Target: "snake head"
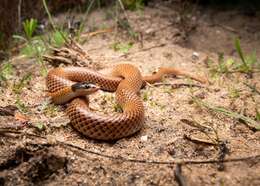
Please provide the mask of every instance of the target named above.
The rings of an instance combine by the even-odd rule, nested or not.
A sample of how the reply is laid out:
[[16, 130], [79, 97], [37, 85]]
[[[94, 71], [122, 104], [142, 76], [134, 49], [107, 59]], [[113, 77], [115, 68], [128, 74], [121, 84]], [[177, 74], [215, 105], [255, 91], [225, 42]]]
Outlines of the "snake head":
[[71, 87], [72, 91], [74, 92], [83, 94], [88, 95], [94, 93], [100, 89], [100, 87], [94, 84], [86, 82], [80, 82], [73, 84]]

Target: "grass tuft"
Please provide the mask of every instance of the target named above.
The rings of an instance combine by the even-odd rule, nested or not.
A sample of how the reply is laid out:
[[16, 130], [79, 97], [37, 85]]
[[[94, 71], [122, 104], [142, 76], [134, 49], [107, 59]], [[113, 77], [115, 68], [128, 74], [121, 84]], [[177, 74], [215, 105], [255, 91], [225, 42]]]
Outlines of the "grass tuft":
[[123, 43], [117, 42], [113, 44], [112, 47], [115, 51], [119, 51], [124, 53], [128, 53], [128, 52], [133, 46], [133, 42]]
[[198, 105], [206, 108], [210, 110], [215, 112], [224, 114], [226, 116], [230, 117], [234, 119], [243, 121], [244, 122], [251, 128], [256, 130], [260, 130], [260, 123], [251, 118], [246, 116], [229, 110], [222, 107], [216, 106], [215, 106], [212, 104], [207, 103], [198, 98], [193, 96], [192, 98], [194, 102], [198, 104]]
[[28, 74], [25, 74], [19, 82], [14, 84], [13, 87], [13, 89], [12, 89], [16, 94], [20, 94], [21, 93], [23, 88], [30, 82], [32, 78], [32, 74], [30, 73], [26, 73]]
[[26, 20], [23, 22], [23, 28], [26, 36], [29, 41], [31, 38], [32, 38], [35, 31], [38, 25], [38, 23], [36, 19], [30, 18], [32, 19]]
[[30, 110], [29, 109], [26, 105], [20, 98], [21, 97], [17, 97], [15, 103], [16, 106], [21, 113], [26, 113]]
[[13, 74], [14, 68], [13, 70], [13, 65], [10, 63], [4, 63], [0, 69], [0, 86], [6, 85], [7, 80], [10, 79]]
[[211, 59], [208, 59], [208, 64], [211, 68], [211, 70], [210, 71], [213, 76], [214, 77], [217, 73], [218, 75], [222, 74], [226, 74], [236, 72], [245, 73], [251, 75], [258, 70], [256, 70], [256, 69], [260, 70], [260, 61], [257, 59], [255, 51], [250, 54], [245, 55], [241, 47], [240, 41], [241, 40], [237, 39], [235, 41], [235, 48], [239, 56], [240, 60], [237, 60], [230, 58], [226, 60], [224, 58], [224, 54], [222, 53], [219, 54], [218, 61], [218, 65], [216, 66]]

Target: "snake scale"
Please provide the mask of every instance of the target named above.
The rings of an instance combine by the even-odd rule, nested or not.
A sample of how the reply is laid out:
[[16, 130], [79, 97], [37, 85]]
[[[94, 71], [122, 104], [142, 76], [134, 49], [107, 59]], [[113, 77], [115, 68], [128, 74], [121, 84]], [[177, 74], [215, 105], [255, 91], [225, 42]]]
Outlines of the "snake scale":
[[[46, 81], [49, 96], [51, 97], [53, 102], [57, 104], [63, 104], [67, 102], [70, 102], [66, 110], [66, 112], [70, 120], [73, 127], [87, 137], [100, 140], [114, 140], [129, 136], [135, 133], [141, 129], [144, 122], [144, 108], [142, 100], [138, 95], [139, 90], [147, 83], [154, 83], [160, 81], [164, 75], [180, 75], [187, 76], [198, 81], [203, 82], [203, 80], [175, 68], [161, 68], [155, 73], [149, 76], [142, 76], [138, 68], [130, 64], [119, 64], [114, 67], [110, 75], [106, 75], [90, 69], [81, 67], [68, 67], [62, 68], [60, 67], [50, 70], [47, 76]], [[87, 95], [94, 93], [99, 89], [111, 92], [115, 92], [117, 104], [122, 108], [123, 112], [110, 115], [101, 114], [93, 112], [89, 107]]]

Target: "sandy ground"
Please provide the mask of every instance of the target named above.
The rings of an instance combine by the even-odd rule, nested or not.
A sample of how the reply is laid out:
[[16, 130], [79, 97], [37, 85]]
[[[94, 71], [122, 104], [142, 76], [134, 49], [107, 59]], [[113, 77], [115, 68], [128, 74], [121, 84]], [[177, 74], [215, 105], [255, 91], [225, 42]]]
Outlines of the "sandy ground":
[[[39, 67], [34, 60], [16, 58], [12, 62], [15, 69], [15, 76], [8, 83], [8, 87], [0, 87], [0, 107], [24, 104], [27, 111], [23, 115], [30, 119], [29, 124], [22, 124], [11, 116], [0, 116], [0, 185], [180, 185], [183, 180], [188, 185], [260, 185], [260, 133], [250, 128], [243, 122], [212, 111], [199, 105], [193, 100], [193, 96], [210, 105], [219, 106], [255, 119], [256, 115], [256, 110], [260, 110], [260, 95], [244, 84], [255, 85], [260, 91], [260, 73], [254, 73], [252, 77], [241, 73], [223, 74], [212, 76], [212, 67], [208, 65], [206, 58], [212, 59], [213, 64], [217, 64], [217, 52], [224, 52], [227, 59], [232, 55], [236, 56], [234, 48], [234, 37], [240, 37], [243, 49], [247, 52], [255, 50], [258, 57], [260, 57], [259, 39], [260, 35], [259, 15], [249, 17], [234, 10], [230, 11], [217, 11], [213, 9], [206, 10], [200, 7], [196, 7], [190, 13], [190, 18], [187, 25], [182, 25], [180, 12], [178, 6], [160, 3], [146, 8], [142, 10], [128, 13], [130, 23], [134, 30], [142, 35], [138, 40], [134, 40], [121, 30], [116, 32], [97, 35], [86, 42], [83, 47], [94, 62], [105, 68], [120, 63], [126, 62], [138, 66], [144, 74], [149, 74], [161, 66], [177, 67], [201, 76], [207, 77], [210, 83], [206, 85], [202, 85], [197, 82], [182, 77], [165, 79], [162, 83], [171, 83], [176, 85], [148, 86], [142, 90], [140, 95], [144, 100], [146, 111], [146, 117], [144, 126], [141, 131], [133, 136], [110, 143], [88, 139], [78, 133], [69, 125], [69, 121], [64, 112], [65, 107], [51, 105], [45, 95], [46, 90], [44, 77], [40, 75]], [[90, 97], [91, 106], [97, 110], [109, 114], [115, 110], [114, 94], [101, 92]], [[105, 18], [110, 9], [102, 9], [91, 13], [89, 25], [86, 30], [96, 27], [101, 28], [113, 26], [113, 20]], [[13, 84], [27, 72], [32, 72], [32, 78], [28, 85], [23, 88], [20, 96], [20, 104], [17, 102], [18, 96], [12, 89]], [[122, 51], [116, 51], [112, 48], [116, 42], [126, 43], [133, 42], [133, 47], [129, 49], [126, 56]], [[257, 156], [253, 158], [234, 162], [220, 163], [224, 160], [251, 157]], [[197, 164], [185, 164], [187, 160], [201, 161]], [[213, 159], [220, 161], [217, 163], [206, 162]], [[191, 87], [185, 85], [191, 83], [199, 86]], [[177, 166], [176, 161], [181, 163], [184, 159], [184, 164]], [[61, 19], [65, 15], [60, 15], [55, 19]], [[49, 69], [54, 68], [48, 65]]]

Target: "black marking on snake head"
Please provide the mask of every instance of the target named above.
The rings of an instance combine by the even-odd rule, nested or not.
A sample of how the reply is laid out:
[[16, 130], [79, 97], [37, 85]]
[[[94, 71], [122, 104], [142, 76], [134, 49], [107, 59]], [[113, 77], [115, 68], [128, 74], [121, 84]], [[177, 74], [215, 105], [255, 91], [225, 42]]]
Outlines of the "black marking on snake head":
[[76, 92], [75, 91], [77, 90], [82, 89], [89, 89], [96, 88], [98, 87], [94, 84], [86, 82], [80, 82], [73, 84], [71, 87], [72, 91]]

